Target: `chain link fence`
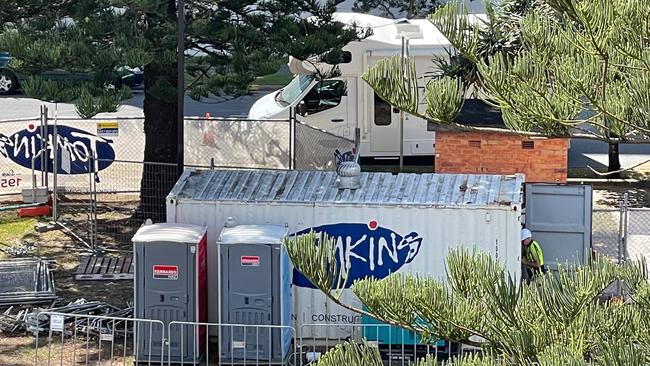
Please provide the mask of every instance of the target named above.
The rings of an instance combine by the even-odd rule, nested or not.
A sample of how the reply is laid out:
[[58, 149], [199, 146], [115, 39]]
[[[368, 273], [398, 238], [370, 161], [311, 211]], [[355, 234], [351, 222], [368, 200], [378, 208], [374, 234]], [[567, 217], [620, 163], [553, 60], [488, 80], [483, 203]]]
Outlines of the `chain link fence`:
[[612, 209], [593, 209], [592, 214], [592, 250], [597, 253], [614, 261], [620, 262], [619, 254], [623, 254], [620, 249], [622, 237], [621, 228], [621, 210], [614, 208]]
[[[143, 161], [145, 144], [144, 119], [140, 117], [124, 117], [89, 119], [74, 117], [51, 117], [46, 107], [42, 107], [40, 117], [0, 121], [0, 209], [9, 210], [27, 206], [22, 203], [26, 193], [45, 197], [36, 203], [45, 203], [49, 195], [52, 200], [53, 222], [93, 251], [130, 250], [132, 233], [148, 218], [156, 222], [165, 221], [165, 199], [180, 173], [176, 164]], [[356, 151], [354, 141], [330, 133], [299, 122], [294, 118], [286, 120], [259, 120], [187, 117], [185, 121], [185, 166], [204, 168], [242, 168], [332, 170], [336, 168], [336, 157]]]
[[290, 148], [291, 142], [290, 120], [252, 120], [209, 118], [187, 118], [185, 129], [185, 165], [192, 166], [205, 166], [207, 162], [213, 166], [224, 167], [283, 169], [290, 169]]
[[594, 209], [592, 216], [592, 249], [596, 253], [618, 263], [628, 260], [637, 260], [641, 259], [650, 260], [650, 208], [633, 208], [629, 206], [626, 192], [618, 208], [606, 209]]
[[[131, 250], [130, 238], [147, 218], [157, 222], [165, 222], [165, 198], [175, 183], [177, 176], [177, 164], [140, 162], [113, 160], [109, 171], [96, 173], [90, 168], [87, 174], [79, 176], [57, 175], [58, 180], [55, 198], [55, 222], [93, 251]], [[88, 165], [109, 163], [103, 160], [91, 160]]]
[[355, 141], [338, 136], [323, 130], [318, 129], [304, 123], [297, 121], [295, 124], [295, 131], [294, 168], [300, 170], [336, 170], [335, 154], [339, 154], [343, 155], [347, 153], [352, 154], [356, 153]]
[[650, 209], [644, 208], [631, 208], [626, 211], [628, 216], [625, 222], [624, 232], [626, 253], [625, 254], [625, 259], [631, 259], [633, 260], [644, 259], [650, 263]]

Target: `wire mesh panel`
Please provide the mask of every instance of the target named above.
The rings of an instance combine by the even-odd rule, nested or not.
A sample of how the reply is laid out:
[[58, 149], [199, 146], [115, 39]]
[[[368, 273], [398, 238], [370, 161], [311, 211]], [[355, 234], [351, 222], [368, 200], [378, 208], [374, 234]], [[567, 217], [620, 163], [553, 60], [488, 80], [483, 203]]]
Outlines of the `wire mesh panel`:
[[[193, 364], [200, 364], [202, 359], [208, 365], [302, 365], [298, 349], [295, 329], [289, 326], [254, 324], [234, 324], [173, 321], [168, 323], [167, 342], [168, 346], [167, 359], [169, 365], [174, 365], [182, 363]], [[219, 334], [218, 344], [212, 343], [211, 334]]]
[[[447, 358], [456, 351], [449, 342], [441, 341], [423, 342], [422, 338], [414, 332], [385, 324], [374, 322], [358, 324], [305, 324], [300, 329], [300, 353], [306, 363], [312, 362], [336, 346], [347, 341], [363, 342], [377, 347], [386, 365], [393, 366], [404, 366], [409, 365], [417, 360], [427, 356], [437, 357], [441, 360]], [[330, 335], [339, 334], [339, 336], [316, 338], [303, 336], [307, 334], [325, 334]], [[340, 331], [343, 326], [350, 334], [346, 337], [340, 337]]]
[[354, 141], [335, 135], [323, 130], [318, 129], [301, 122], [296, 122], [295, 127], [295, 169], [302, 170], [336, 170], [336, 164], [335, 156], [338, 154], [353, 154], [355, 148]]
[[619, 249], [621, 234], [621, 209], [594, 209], [592, 213], [592, 249], [598, 254], [615, 261], [619, 261]]
[[155, 222], [166, 222], [166, 197], [173, 187], [177, 178], [177, 165], [166, 163], [134, 162], [128, 161], [116, 161], [112, 163], [123, 173], [112, 177], [103, 179], [96, 184], [95, 205], [96, 229], [96, 243], [104, 248], [130, 250], [132, 245], [131, 238], [147, 218]]
[[626, 240], [626, 258], [633, 260], [644, 259], [650, 263], [650, 209], [646, 208], [632, 208], [628, 210], [627, 225], [624, 233]]
[[[42, 312], [37, 315], [33, 329], [35, 337], [34, 365], [133, 365], [136, 359], [142, 365], [163, 365], [164, 343], [165, 328], [162, 322], [154, 320], [101, 316], [67, 314], [51, 312]], [[142, 347], [134, 349], [134, 344], [142, 344]]]
[[185, 126], [185, 164], [191, 166], [205, 166], [213, 161], [214, 165], [223, 167], [288, 169], [290, 153], [290, 125], [288, 120], [259, 120], [210, 118], [194, 119], [187, 118]]
[[[32, 184], [32, 172], [31, 168], [32, 160], [35, 158], [36, 168], [41, 168], [41, 164], [39, 152], [44, 144], [41, 136], [47, 136], [42, 129], [40, 119], [37, 117], [13, 120], [0, 121], [0, 205], [10, 205], [21, 201], [20, 193], [22, 188], [30, 188]], [[40, 174], [35, 184], [42, 185]]]

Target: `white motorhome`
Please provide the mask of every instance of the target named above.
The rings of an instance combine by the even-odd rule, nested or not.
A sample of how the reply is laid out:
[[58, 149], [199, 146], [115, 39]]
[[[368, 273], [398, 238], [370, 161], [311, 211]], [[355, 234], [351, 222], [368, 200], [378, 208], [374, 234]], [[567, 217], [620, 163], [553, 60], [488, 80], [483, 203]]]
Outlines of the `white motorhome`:
[[[253, 105], [247, 117], [254, 119], [288, 119], [291, 108], [296, 108], [300, 121], [343, 137], [353, 138], [356, 127], [361, 129], [361, 143], [360, 152], [362, 157], [393, 158], [399, 156], [400, 112], [375, 95], [372, 89], [361, 77], [366, 70], [383, 58], [401, 53], [403, 35], [409, 38], [409, 54], [415, 58], [420, 87], [424, 86], [424, 76], [435, 71], [431, 61], [434, 55], [445, 57], [451, 44], [436, 27], [426, 19], [402, 20], [387, 19], [365, 14], [351, 13], [336, 13], [336, 19], [344, 23], [373, 28], [373, 35], [361, 41], [352, 42], [343, 48], [346, 53], [345, 62], [338, 64], [341, 76], [319, 81], [313, 75], [316, 70], [313, 64], [295, 59], [289, 60], [289, 69], [296, 77], [284, 88], [264, 96]], [[427, 130], [427, 121], [407, 114], [404, 121], [404, 156], [434, 155], [435, 133]], [[332, 65], [322, 65], [323, 69], [329, 69]]]

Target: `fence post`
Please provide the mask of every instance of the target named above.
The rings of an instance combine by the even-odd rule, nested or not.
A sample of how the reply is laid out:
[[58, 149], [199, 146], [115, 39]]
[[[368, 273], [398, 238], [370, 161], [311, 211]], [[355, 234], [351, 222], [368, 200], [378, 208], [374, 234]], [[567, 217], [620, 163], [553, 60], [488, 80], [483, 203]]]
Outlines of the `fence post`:
[[628, 197], [628, 193], [626, 192], [623, 197], [623, 207], [624, 213], [623, 224], [624, 222], [623, 231], [623, 236], [621, 240], [621, 246], [622, 252], [621, 256], [623, 261], [627, 261], [627, 247], [628, 227], [629, 205]]
[[94, 156], [88, 156], [88, 170], [89, 184], [88, 188], [89, 208], [88, 218], [89, 232], [88, 238], [91, 250], [94, 252], [96, 251], [97, 231], [96, 201], [96, 183], [94, 175], [94, 169], [96, 165], [96, 161], [94, 160]]
[[48, 158], [47, 153], [47, 136], [48, 132], [46, 126], [46, 118], [47, 108], [43, 105], [41, 105], [40, 110], [40, 124], [41, 146], [41, 150], [46, 152], [41, 156], [41, 187], [47, 187], [46, 183], [47, 179], [47, 162]]
[[354, 155], [354, 161], [358, 163], [359, 162], [360, 152], [360, 135], [361, 131], [359, 127], [355, 127], [354, 147], [355, 148]]
[[289, 127], [290, 141], [289, 152], [290, 150], [289, 157], [289, 170], [295, 170], [295, 151], [296, 129], [296, 111], [294, 107], [290, 107], [289, 112]]
[[58, 111], [57, 104], [55, 103], [55, 111], [53, 134], [53, 198], [53, 208], [52, 219], [54, 222], [58, 222], [58, 184], [57, 180], [58, 168], [58, 131], [57, 127]]

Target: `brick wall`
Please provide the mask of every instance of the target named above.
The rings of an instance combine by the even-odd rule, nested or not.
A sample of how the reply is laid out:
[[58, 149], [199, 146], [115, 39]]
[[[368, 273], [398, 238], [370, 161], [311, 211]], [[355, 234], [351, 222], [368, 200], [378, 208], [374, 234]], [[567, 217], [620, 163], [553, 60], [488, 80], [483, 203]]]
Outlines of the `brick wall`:
[[565, 183], [567, 178], [567, 161], [568, 139], [541, 139], [529, 140], [516, 135], [495, 133], [469, 132], [436, 132], [436, 150], [435, 171], [439, 173], [509, 174], [524, 173], [526, 182]]

